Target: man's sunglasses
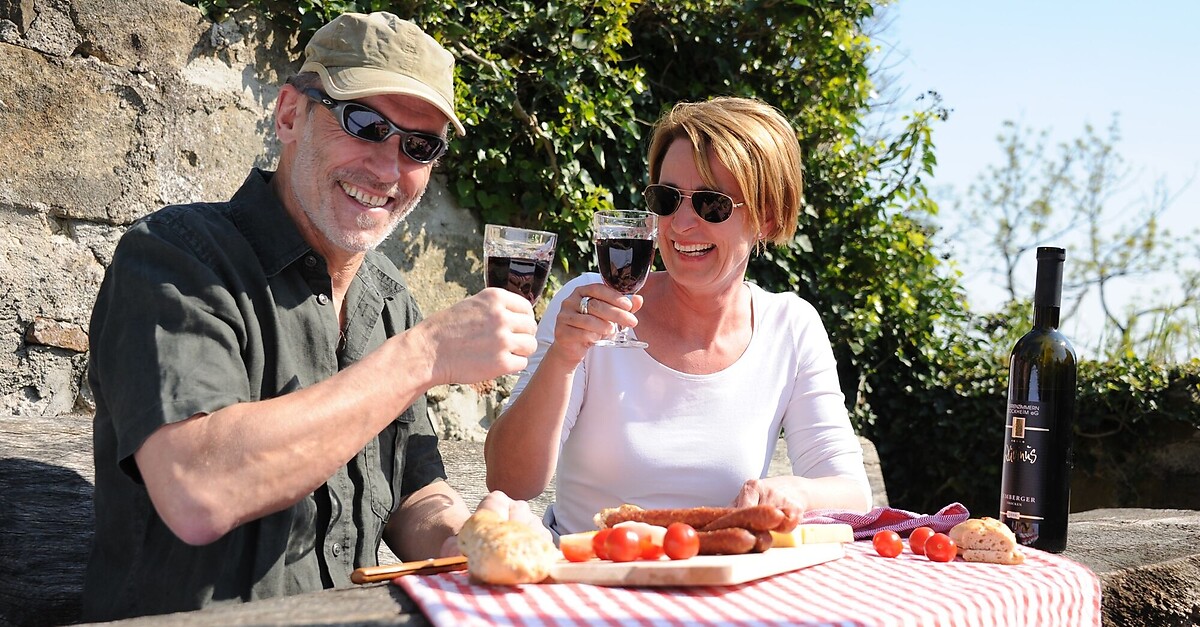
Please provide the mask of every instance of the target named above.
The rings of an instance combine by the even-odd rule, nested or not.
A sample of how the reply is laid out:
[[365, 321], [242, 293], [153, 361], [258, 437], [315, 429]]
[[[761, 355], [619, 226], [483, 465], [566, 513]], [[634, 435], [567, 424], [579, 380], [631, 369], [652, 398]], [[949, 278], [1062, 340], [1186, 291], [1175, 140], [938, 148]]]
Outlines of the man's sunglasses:
[[424, 164], [433, 162], [446, 152], [448, 145], [444, 138], [433, 134], [409, 131], [398, 127], [377, 111], [357, 102], [336, 100], [316, 89], [304, 89], [304, 94], [329, 109], [337, 119], [345, 132], [355, 137], [369, 142], [382, 143], [394, 135], [400, 136], [400, 145], [402, 152], [414, 161]]
[[670, 216], [680, 207], [684, 198], [690, 198], [694, 209], [698, 216], [709, 223], [722, 223], [731, 216], [734, 208], [742, 206], [746, 203], [735, 203], [732, 197], [718, 191], [699, 190], [688, 193], [671, 186], [660, 184], [651, 184], [642, 192], [650, 211], [660, 216]]

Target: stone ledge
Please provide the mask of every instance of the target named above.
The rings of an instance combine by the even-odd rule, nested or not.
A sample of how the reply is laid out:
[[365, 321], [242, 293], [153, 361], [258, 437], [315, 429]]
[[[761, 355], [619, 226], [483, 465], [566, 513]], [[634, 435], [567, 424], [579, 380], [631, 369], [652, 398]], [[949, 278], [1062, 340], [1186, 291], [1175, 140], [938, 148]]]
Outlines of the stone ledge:
[[1091, 568], [1101, 579], [1104, 624], [1137, 627], [1188, 625], [1200, 625], [1200, 512], [1188, 510], [1154, 509], [1098, 509], [1072, 514], [1068, 535], [1068, 547], [1064, 555]]

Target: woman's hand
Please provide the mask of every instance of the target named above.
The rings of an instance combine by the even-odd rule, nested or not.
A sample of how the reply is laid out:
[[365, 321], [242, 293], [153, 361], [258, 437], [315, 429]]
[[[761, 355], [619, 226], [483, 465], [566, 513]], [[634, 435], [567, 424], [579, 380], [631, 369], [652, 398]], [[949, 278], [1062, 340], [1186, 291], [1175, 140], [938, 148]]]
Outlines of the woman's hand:
[[[643, 299], [640, 295], [626, 296], [600, 283], [578, 286], [564, 301], [556, 319], [554, 343], [547, 354], [554, 353], [558, 359], [574, 364], [582, 361], [588, 349], [599, 340], [614, 333], [617, 326], [633, 327], [637, 325], [636, 312], [642, 307]], [[582, 305], [586, 300], [586, 308]]]
[[869, 487], [854, 477], [836, 476], [809, 478], [790, 475], [783, 475], [762, 479], [746, 480], [732, 505], [736, 507], [764, 504], [777, 506], [790, 518], [795, 515], [798, 521], [807, 510], [832, 509], [866, 512], [871, 508], [871, 497]]
[[794, 481], [798, 477], [775, 477], [766, 479], [753, 479], [746, 481], [732, 503], [732, 507], [747, 507], [757, 505], [771, 505], [779, 508], [788, 519], [799, 521], [803, 516], [807, 504], [802, 492], [797, 490]]

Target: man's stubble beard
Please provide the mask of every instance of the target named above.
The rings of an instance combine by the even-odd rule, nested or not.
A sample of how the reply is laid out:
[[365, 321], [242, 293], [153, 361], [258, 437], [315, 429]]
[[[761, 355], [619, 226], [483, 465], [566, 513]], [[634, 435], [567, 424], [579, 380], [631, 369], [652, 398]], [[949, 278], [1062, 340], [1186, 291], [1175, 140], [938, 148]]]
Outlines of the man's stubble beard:
[[[392, 212], [385, 229], [379, 237], [365, 241], [352, 239], [351, 234], [343, 233], [344, 239], [340, 242], [331, 238], [331, 241], [349, 251], [356, 252], [366, 252], [376, 248], [394, 232], [399, 225], [415, 208], [422, 198], [424, 193], [424, 188], [419, 194], [405, 198], [401, 197], [395, 198], [396, 205]], [[374, 227], [376, 221], [364, 212], [357, 217], [357, 225], [365, 231]], [[328, 232], [325, 237], [331, 237]]]

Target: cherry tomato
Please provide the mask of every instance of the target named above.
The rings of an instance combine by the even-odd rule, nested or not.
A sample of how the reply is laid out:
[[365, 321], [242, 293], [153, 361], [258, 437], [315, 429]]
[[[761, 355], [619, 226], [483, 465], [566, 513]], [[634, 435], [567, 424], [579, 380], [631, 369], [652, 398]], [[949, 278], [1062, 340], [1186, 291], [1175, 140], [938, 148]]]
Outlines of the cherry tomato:
[[663, 554], [662, 546], [666, 528], [646, 523], [629, 521], [617, 524], [614, 528], [625, 528], [633, 530], [639, 537], [640, 550], [638, 559], [645, 560], [658, 560]]
[[560, 549], [565, 559], [571, 562], [581, 562], [589, 560], [595, 556], [593, 545], [593, 538], [596, 532], [582, 532], [584, 533], [568, 534], [560, 537]]
[[698, 554], [700, 545], [699, 537], [694, 528], [685, 523], [677, 522], [668, 526], [663, 541], [663, 550], [668, 557], [673, 560], [688, 559]]
[[609, 560], [616, 562], [627, 562], [637, 560], [641, 552], [640, 540], [638, 535], [635, 531], [625, 528], [613, 528], [612, 532], [608, 535], [605, 541], [605, 546]]
[[912, 531], [908, 539], [910, 550], [917, 555], [925, 555], [925, 545], [930, 536], [936, 533], [929, 527], [923, 526], [917, 528]]
[[655, 543], [652, 535], [647, 534], [639, 536], [639, 559], [644, 560], [657, 560], [664, 554], [663, 545]]
[[954, 541], [947, 534], [935, 533], [929, 537], [924, 546], [925, 555], [929, 560], [937, 562], [949, 562], [955, 559], [957, 552], [957, 547]]
[[599, 559], [604, 560], [609, 559], [606, 545], [606, 541], [612, 530], [611, 528], [600, 529], [593, 537], [592, 542], [593, 552]]
[[903, 544], [901, 538], [896, 532], [889, 530], [881, 530], [874, 534], [873, 539], [873, 545], [877, 553], [882, 557], [893, 558], [898, 556], [903, 550]]

